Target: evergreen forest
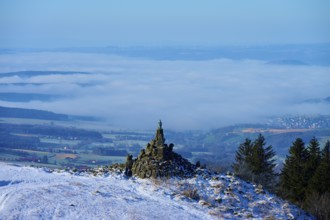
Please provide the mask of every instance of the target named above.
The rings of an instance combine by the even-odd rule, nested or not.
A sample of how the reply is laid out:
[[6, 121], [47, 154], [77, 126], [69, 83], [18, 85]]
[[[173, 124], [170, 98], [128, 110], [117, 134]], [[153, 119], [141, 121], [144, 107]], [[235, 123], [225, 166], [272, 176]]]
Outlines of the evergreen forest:
[[290, 201], [317, 217], [317, 219], [330, 219], [330, 141], [327, 141], [322, 149], [319, 142], [314, 136], [306, 145], [301, 138], [297, 138], [290, 147], [282, 168], [280, 172], [275, 172], [275, 154], [271, 145], [267, 146], [265, 139], [261, 134], [254, 141], [247, 139], [238, 146], [235, 157], [235, 161], [232, 166], [236, 175], [245, 180], [257, 184], [261, 185], [269, 190]]

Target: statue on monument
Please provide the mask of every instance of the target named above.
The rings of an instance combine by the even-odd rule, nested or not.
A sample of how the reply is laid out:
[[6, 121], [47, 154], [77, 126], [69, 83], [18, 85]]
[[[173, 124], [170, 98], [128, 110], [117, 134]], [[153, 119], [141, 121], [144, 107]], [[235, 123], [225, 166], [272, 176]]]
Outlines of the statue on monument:
[[159, 120], [158, 125], [159, 125], [159, 129], [162, 129], [162, 122], [163, 121]]

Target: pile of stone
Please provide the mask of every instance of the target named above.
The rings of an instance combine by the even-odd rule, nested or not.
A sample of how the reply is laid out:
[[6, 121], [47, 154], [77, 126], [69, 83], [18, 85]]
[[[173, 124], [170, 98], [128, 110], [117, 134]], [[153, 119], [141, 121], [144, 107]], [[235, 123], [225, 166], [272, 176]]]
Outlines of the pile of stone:
[[149, 178], [166, 177], [168, 178], [174, 176], [185, 177], [189, 177], [193, 176], [195, 169], [196, 171], [197, 166], [190, 163], [189, 161], [173, 151], [174, 144], [165, 145], [165, 140], [163, 131], [162, 127], [162, 123], [160, 120], [159, 126], [156, 132], [155, 139], [151, 141], [147, 144], [146, 149], [142, 149], [140, 153], [136, 159], [133, 159], [132, 155], [128, 155], [125, 166], [125, 175], [130, 176], [135, 175], [141, 178]]

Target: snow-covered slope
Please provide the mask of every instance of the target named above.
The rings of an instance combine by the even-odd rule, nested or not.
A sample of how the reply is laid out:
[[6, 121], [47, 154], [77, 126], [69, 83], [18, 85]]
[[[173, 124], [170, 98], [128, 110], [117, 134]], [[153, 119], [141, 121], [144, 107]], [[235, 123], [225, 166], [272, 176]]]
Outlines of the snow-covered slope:
[[[194, 178], [186, 179], [153, 180], [133, 178], [127, 179], [123, 175], [114, 173], [103, 174], [95, 176], [87, 173], [77, 174], [56, 171], [51, 172], [47, 169], [16, 166], [0, 163], [0, 219], [6, 220], [13, 219], [117, 219], [222, 219], [240, 219], [253, 218], [260, 219], [268, 217], [272, 219], [307, 219], [312, 218], [296, 207], [250, 184], [244, 182], [232, 176], [200, 174]], [[190, 195], [194, 200], [184, 195]]]

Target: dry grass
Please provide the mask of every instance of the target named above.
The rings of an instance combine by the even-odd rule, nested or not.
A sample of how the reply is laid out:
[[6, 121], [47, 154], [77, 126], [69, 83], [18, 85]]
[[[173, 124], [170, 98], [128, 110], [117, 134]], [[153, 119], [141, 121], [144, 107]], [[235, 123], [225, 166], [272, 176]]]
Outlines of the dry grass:
[[185, 196], [194, 200], [197, 200], [197, 202], [200, 198], [199, 193], [198, 195], [197, 189], [189, 188], [187, 189], [182, 191], [182, 194]]
[[75, 154], [56, 154], [56, 158], [59, 159], [63, 159], [67, 158], [76, 159], [78, 156]]

